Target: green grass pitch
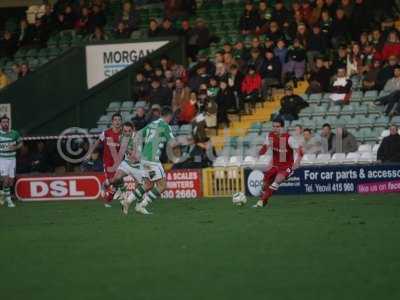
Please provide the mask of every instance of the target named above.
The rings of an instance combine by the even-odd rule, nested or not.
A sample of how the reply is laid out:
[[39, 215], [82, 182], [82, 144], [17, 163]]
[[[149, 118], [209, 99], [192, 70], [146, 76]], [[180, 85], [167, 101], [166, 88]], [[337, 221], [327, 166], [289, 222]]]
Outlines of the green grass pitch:
[[24, 203], [14, 209], [0, 208], [0, 299], [72, 299], [164, 299], [309, 299], [400, 299], [400, 195], [340, 195], [273, 197], [270, 209], [252, 210], [249, 203], [244, 207], [234, 207], [229, 199], [176, 200], [160, 201], [151, 206], [154, 214], [150, 216], [132, 214], [128, 217], [121, 217], [117, 203], [112, 209], [106, 209], [98, 202]]

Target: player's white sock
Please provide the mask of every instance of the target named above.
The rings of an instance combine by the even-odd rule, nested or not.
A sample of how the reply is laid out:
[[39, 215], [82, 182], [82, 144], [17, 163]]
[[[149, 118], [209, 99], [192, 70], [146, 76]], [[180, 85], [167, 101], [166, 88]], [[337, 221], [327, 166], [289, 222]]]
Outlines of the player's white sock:
[[15, 207], [15, 205], [11, 199], [11, 192], [9, 187], [5, 187], [4, 190], [5, 201], [7, 202], [8, 207]]
[[142, 199], [145, 192], [145, 191], [142, 185], [139, 185], [135, 190], [126, 200], [128, 204], [130, 204], [134, 201], [140, 201]]
[[275, 182], [273, 182], [269, 187], [270, 189], [275, 191], [278, 190], [279, 186], [279, 184]]

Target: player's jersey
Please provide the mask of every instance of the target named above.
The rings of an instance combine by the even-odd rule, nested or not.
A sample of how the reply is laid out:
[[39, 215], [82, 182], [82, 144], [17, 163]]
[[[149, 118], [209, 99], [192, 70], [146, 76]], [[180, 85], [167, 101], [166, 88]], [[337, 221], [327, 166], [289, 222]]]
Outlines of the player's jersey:
[[288, 166], [293, 165], [295, 152], [294, 150], [298, 148], [298, 146], [295, 139], [287, 133], [284, 133], [280, 135], [276, 134], [272, 132], [268, 134], [265, 144], [272, 149], [272, 159], [273, 165], [278, 166]]
[[170, 140], [174, 138], [171, 127], [161, 118], [152, 122], [142, 129], [140, 133], [142, 139], [142, 144], [141, 159], [146, 161], [155, 162], [159, 162], [160, 156], [163, 149]]
[[16, 145], [21, 142], [21, 138], [18, 132], [14, 130], [10, 130], [7, 132], [0, 130], [0, 159], [15, 159], [16, 155]]
[[137, 164], [139, 161], [140, 156], [139, 151], [139, 142], [138, 142], [136, 133], [133, 133], [131, 137], [124, 137], [124, 135], [121, 139], [121, 151], [124, 150], [125, 152], [124, 156], [124, 160], [129, 164]]
[[112, 166], [114, 163], [114, 158], [117, 158], [118, 156], [119, 151], [120, 147], [120, 139], [121, 133], [119, 132], [114, 132], [112, 128], [109, 128], [102, 133], [99, 138], [102, 143], [104, 148], [103, 153], [103, 162], [105, 166]]

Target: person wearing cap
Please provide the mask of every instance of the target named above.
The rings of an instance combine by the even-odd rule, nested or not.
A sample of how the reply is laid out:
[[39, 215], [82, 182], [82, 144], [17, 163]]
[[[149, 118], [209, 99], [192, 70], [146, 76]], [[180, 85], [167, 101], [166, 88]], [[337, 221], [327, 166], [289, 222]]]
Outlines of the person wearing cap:
[[309, 106], [309, 105], [304, 99], [299, 96], [294, 94], [293, 92], [293, 88], [289, 86], [288, 86], [286, 87], [285, 88], [285, 94], [280, 101], [281, 107], [279, 114], [280, 117], [287, 121], [291, 121], [296, 120], [298, 119], [298, 115], [302, 109]]

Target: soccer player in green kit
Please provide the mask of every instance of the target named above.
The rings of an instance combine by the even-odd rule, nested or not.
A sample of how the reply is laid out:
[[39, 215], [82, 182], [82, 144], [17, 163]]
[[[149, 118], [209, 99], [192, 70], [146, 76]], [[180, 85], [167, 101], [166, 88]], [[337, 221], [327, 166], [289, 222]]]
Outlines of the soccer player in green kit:
[[12, 208], [16, 206], [11, 199], [11, 189], [15, 177], [16, 161], [16, 152], [18, 148], [22, 145], [22, 141], [20, 136], [18, 132], [9, 128], [10, 119], [5, 115], [0, 118], [0, 176], [2, 184], [2, 190], [0, 190], [1, 204], [4, 198], [7, 203], [8, 207]]
[[160, 156], [163, 150], [170, 141], [174, 139], [174, 136], [171, 128], [169, 124], [172, 119], [172, 110], [166, 107], [162, 109], [161, 118], [152, 122], [138, 132], [138, 142], [141, 148], [140, 155], [140, 161], [141, 165], [146, 172], [147, 176], [151, 183], [151, 188], [146, 188], [142, 185], [139, 185], [132, 196], [122, 201], [124, 214], [127, 214], [129, 209], [130, 204], [134, 201], [138, 202], [135, 208], [136, 211], [145, 214], [149, 214], [145, 207], [151, 202], [160, 197], [166, 186], [166, 175], [160, 160]]

